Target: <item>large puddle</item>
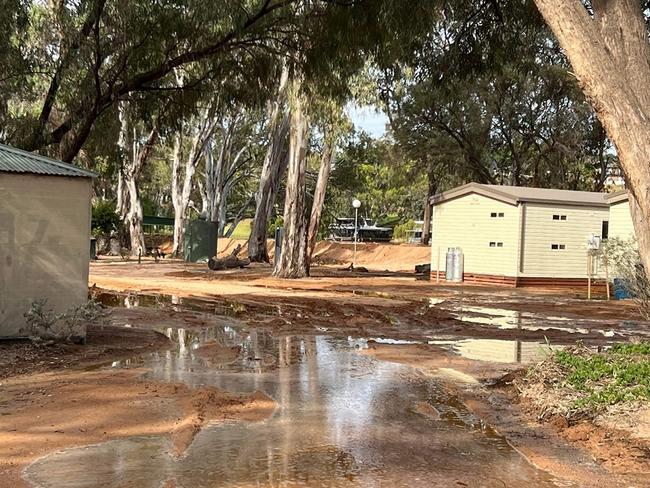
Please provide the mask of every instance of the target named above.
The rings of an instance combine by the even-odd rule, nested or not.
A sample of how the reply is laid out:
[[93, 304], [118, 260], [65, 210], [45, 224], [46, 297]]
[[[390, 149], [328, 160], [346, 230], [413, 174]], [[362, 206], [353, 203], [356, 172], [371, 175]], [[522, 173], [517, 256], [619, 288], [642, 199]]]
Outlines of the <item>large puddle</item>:
[[[117, 363], [113, 367], [147, 367], [151, 379], [186, 383], [193, 386], [211, 385], [236, 392], [262, 390], [274, 398], [279, 406], [270, 420], [254, 423], [231, 422], [211, 425], [200, 432], [182, 458], [172, 457], [168, 439], [164, 437], [136, 437], [62, 451], [38, 460], [25, 470], [25, 479], [36, 487], [185, 487], [356, 487], [530, 487], [562, 486], [544, 472], [535, 469], [500, 437], [433, 381], [409, 367], [375, 360], [357, 353], [358, 342], [343, 338], [295, 336], [275, 337], [257, 330], [244, 332], [235, 325], [196, 329], [165, 329], [178, 346], [172, 350]], [[239, 356], [228, 364], [215, 364], [203, 358], [198, 349], [204, 341], [215, 341], [224, 346], [241, 346]]]

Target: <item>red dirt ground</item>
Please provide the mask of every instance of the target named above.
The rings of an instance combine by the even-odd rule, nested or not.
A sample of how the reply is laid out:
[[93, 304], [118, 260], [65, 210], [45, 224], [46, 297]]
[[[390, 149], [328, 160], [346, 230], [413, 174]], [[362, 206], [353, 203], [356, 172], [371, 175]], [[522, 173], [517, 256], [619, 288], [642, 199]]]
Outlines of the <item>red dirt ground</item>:
[[[383, 272], [353, 273], [330, 266], [314, 267], [311, 278], [287, 281], [271, 278], [269, 266], [256, 266], [243, 270], [212, 272], [204, 265], [190, 265], [175, 261], [145, 261], [141, 264], [103, 258], [91, 265], [92, 295], [101, 296], [103, 289], [123, 292], [116, 300], [137, 304], [139, 294], [165, 294], [196, 299], [194, 311], [168, 306], [163, 299], [159, 308], [115, 308], [108, 323], [90, 325], [88, 346], [53, 346], [43, 349], [27, 343], [0, 344], [0, 369], [4, 377], [0, 394], [0, 486], [17, 486], [19, 469], [27, 462], [49, 451], [118, 436], [152, 433], [168, 433], [180, 453], [205, 421], [223, 418], [259, 419], [272, 412], [273, 405], [261, 395], [243, 397], [212, 389], [190, 390], [186, 386], [145, 381], [135, 372], [84, 371], [88, 366], [167, 347], [169, 342], [152, 331], [163, 316], [166, 323], [194, 327], [204, 326], [213, 314], [235, 316], [250, 327], [270, 328], [280, 334], [317, 333], [425, 341], [432, 337], [452, 340], [463, 339], [522, 340], [569, 344], [578, 339], [597, 346], [611, 341], [600, 330], [606, 328], [625, 340], [648, 332], [631, 302], [581, 301], [584, 291], [514, 289], [489, 286], [436, 285], [407, 273]], [[617, 447], [607, 450], [611, 438], [598, 438], [588, 443], [552, 426], [540, 426], [512, 401], [506, 388], [487, 388], [487, 383], [522, 367], [463, 358], [437, 346], [423, 344], [404, 346], [374, 345], [368, 353], [381, 359], [408, 363], [438, 377], [448, 388], [455, 389], [468, 406], [503, 433], [530, 461], [563, 477], [590, 486], [615, 486], [631, 480], [623, 475], [634, 466]], [[488, 321], [501, 315], [539, 320], [546, 329], [499, 328]], [[218, 364], [230, 361], [235, 352], [207, 343], [199, 353]], [[65, 412], [73, 411], [78, 421], [71, 425]], [[577, 323], [584, 333], [578, 335], [570, 330]], [[591, 454], [599, 460], [592, 469]], [[114, 398], [105, 410], [101, 403]], [[562, 320], [549, 320], [558, 315]]]

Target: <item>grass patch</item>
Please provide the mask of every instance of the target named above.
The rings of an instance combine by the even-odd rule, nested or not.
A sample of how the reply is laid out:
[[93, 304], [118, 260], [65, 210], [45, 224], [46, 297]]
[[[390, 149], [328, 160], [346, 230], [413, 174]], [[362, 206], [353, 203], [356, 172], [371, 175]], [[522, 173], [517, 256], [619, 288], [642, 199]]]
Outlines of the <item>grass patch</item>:
[[592, 416], [612, 406], [622, 404], [636, 404], [650, 401], [650, 342], [618, 344], [603, 352], [596, 352], [582, 346], [556, 351], [545, 360], [531, 368], [518, 386], [521, 395], [528, 398], [539, 409], [540, 417], [558, 414], [568, 417], [585, 416]]
[[575, 402], [576, 408], [587, 407], [597, 408], [618, 403], [650, 399], [650, 343], [645, 342], [636, 344], [620, 344], [603, 353], [592, 353], [581, 351], [562, 350], [555, 353], [554, 359], [566, 372], [566, 383], [582, 394]]
[[232, 235], [231, 234], [231, 238], [236, 239], [248, 239], [251, 233], [251, 229], [252, 219], [244, 219], [239, 222]]

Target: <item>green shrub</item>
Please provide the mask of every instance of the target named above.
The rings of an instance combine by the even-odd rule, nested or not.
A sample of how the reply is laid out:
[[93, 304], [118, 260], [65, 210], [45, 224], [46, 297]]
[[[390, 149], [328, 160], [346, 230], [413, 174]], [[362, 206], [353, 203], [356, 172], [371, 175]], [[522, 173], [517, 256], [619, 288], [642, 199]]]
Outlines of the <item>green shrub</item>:
[[278, 215], [275, 219], [271, 220], [268, 221], [267, 226], [267, 237], [272, 239], [275, 238], [275, 228], [283, 226], [283, 217]]
[[416, 224], [414, 220], [409, 220], [406, 222], [395, 226], [393, 232], [393, 240], [406, 240], [410, 235], [409, 231], [416, 229]]
[[98, 236], [102, 235], [106, 236], [110, 235], [113, 231], [118, 231], [122, 223], [116, 212], [115, 204], [111, 201], [100, 201], [92, 206], [92, 221], [91, 226], [93, 235]]
[[609, 238], [603, 244], [600, 250], [600, 259], [604, 266], [608, 266], [610, 276], [617, 277], [628, 291], [637, 305], [640, 312], [646, 319], [650, 319], [650, 283], [642, 264], [636, 240], [632, 239]]

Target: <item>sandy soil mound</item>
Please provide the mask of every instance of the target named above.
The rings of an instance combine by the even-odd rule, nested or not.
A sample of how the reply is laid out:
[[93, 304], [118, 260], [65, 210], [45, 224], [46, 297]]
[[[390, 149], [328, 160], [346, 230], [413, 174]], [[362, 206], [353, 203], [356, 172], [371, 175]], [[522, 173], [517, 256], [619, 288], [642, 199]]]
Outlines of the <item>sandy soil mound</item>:
[[[366, 267], [373, 270], [412, 271], [417, 264], [429, 263], [431, 252], [428, 246], [409, 244], [375, 243], [359, 243], [357, 249], [357, 265]], [[354, 245], [348, 242], [319, 241], [314, 254], [314, 264], [348, 265], [352, 262]], [[239, 245], [243, 245], [239, 257], [247, 257], [247, 246], [245, 240], [221, 238], [218, 242], [218, 256], [222, 257], [231, 253]], [[267, 243], [269, 254], [273, 257], [274, 249], [274, 241], [269, 239]]]

